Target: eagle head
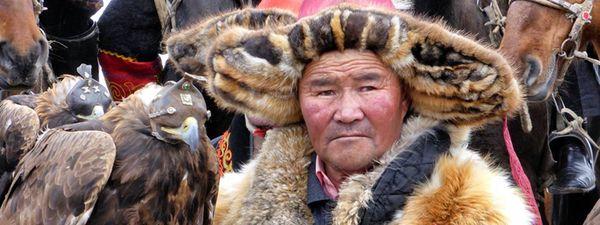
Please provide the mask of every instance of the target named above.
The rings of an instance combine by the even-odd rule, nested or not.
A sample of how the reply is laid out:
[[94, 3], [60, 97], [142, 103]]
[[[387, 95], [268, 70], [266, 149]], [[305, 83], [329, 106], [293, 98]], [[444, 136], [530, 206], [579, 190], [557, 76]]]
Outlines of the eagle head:
[[184, 143], [188, 145], [192, 151], [198, 150], [202, 136], [206, 136], [204, 124], [209, 116], [203, 96], [199, 90], [194, 86], [192, 81], [185, 77], [176, 83], [165, 86], [156, 96], [150, 104], [150, 122], [152, 133], [157, 139], [170, 143]]
[[86, 78], [78, 81], [71, 89], [67, 95], [66, 101], [68, 106], [68, 109], [78, 120], [83, 121], [96, 119], [103, 115], [112, 106], [113, 102], [107, 89], [97, 81], [90, 78]]

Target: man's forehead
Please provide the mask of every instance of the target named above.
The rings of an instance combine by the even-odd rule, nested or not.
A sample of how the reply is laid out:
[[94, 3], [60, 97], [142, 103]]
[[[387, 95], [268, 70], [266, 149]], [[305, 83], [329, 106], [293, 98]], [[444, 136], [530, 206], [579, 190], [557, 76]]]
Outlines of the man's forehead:
[[376, 65], [384, 66], [383, 62], [380, 59], [377, 55], [370, 51], [361, 51], [350, 49], [343, 51], [333, 51], [327, 52], [323, 54], [317, 59], [309, 63], [306, 67], [307, 72], [312, 69], [317, 69], [333, 67], [339, 66], [343, 66], [347, 64], [358, 63], [366, 63]]
[[307, 77], [306, 78], [304, 84], [311, 86], [327, 86], [331, 85], [338, 84], [343, 80], [347, 79], [356, 82], [381, 82], [386, 80], [392, 77], [383, 73], [371, 72], [365, 71], [365, 72], [346, 74], [335, 73], [327, 74], [317, 74]]
[[351, 72], [356, 75], [366, 76], [367, 74], [371, 75], [365, 78], [373, 79], [376, 74], [381, 73], [391, 73], [387, 66], [381, 61], [377, 55], [369, 51], [346, 50], [342, 52], [336, 51], [325, 53], [319, 59], [312, 62], [307, 65], [303, 74], [303, 80], [324, 79], [324, 78], [334, 74], [344, 74], [348, 72]]

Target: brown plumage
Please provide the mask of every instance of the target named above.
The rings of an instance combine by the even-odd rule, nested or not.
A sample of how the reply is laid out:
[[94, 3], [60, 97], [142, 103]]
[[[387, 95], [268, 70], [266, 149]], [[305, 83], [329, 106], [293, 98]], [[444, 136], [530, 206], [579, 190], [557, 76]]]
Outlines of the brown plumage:
[[[53, 134], [80, 135], [83, 131], [68, 132], [63, 130], [99, 129], [110, 133], [110, 140], [95, 140], [88, 143], [93, 145], [108, 142], [114, 145], [116, 150], [112, 171], [108, 171], [106, 183], [96, 182], [97, 189], [83, 189], [75, 194], [88, 197], [89, 201], [96, 202], [94, 207], [87, 215], [83, 224], [210, 224], [215, 201], [218, 181], [216, 158], [203, 126], [208, 114], [201, 94], [187, 79], [164, 87], [151, 84], [140, 90], [125, 100], [97, 121], [90, 121], [49, 131]], [[15, 180], [7, 201], [0, 210], [0, 224], [4, 222], [12, 224], [47, 224], [33, 212], [48, 210], [53, 204], [28, 200], [23, 200], [23, 196], [44, 191], [43, 186], [23, 186], [31, 179], [41, 179], [31, 175], [25, 179]], [[78, 208], [70, 207], [69, 197], [65, 191], [75, 177], [65, 175], [55, 177], [54, 182], [59, 188], [48, 194], [55, 197], [54, 202], [69, 202], [56, 211], [56, 221], [63, 221], [72, 214], [83, 215], [86, 211]], [[51, 166], [44, 167], [44, 165], [55, 165], [55, 161], [65, 161], [66, 155], [59, 158], [30, 157], [26, 156], [17, 169], [18, 174], [22, 174], [28, 164], [40, 164], [37, 175], [52, 173]], [[19, 221], [1, 221], [5, 218], [12, 218], [13, 214], [27, 215]], [[12, 207], [11, 204], [23, 205], [24, 214]], [[93, 173], [83, 170], [78, 173], [95, 175], [99, 173]], [[69, 148], [67, 145], [49, 151]], [[82, 198], [72, 200], [80, 205]], [[24, 161], [27, 157], [38, 161]], [[84, 160], [82, 153], [78, 162]], [[35, 150], [44, 142], [40, 141]], [[93, 135], [103, 132], [93, 131]], [[99, 158], [91, 155], [89, 159]], [[171, 106], [176, 111], [168, 110]]]
[[8, 124], [0, 134], [0, 149], [4, 147], [4, 151], [0, 151], [0, 201], [2, 201], [7, 187], [11, 181], [11, 174], [23, 154], [30, 150], [35, 142], [40, 129], [45, 129], [76, 122], [101, 116], [112, 104], [108, 91], [96, 81], [68, 75], [64, 75], [60, 82], [54, 84], [52, 88], [40, 94], [34, 95], [21, 95], [11, 96], [0, 104], [0, 124]]
[[115, 147], [108, 134], [96, 131], [68, 132], [57, 130], [49, 130], [42, 135], [39, 141], [31, 151], [24, 155], [16, 171], [13, 182], [0, 211], [0, 224], [84, 224], [92, 211], [99, 192], [106, 183], [112, 169], [115, 156]]
[[18, 162], [22, 154], [30, 150], [33, 146], [37, 138], [37, 133], [40, 127], [40, 122], [34, 110], [26, 106], [17, 104], [10, 98], [0, 102], [0, 130], [0, 201], [2, 200], [5, 192], [10, 184], [11, 178], [11, 174]]
[[[115, 221], [119, 224], [210, 224], [214, 202], [216, 198], [217, 172], [216, 157], [203, 127], [207, 114], [203, 99], [199, 91], [186, 81], [180, 82], [157, 93], [152, 86], [142, 89], [109, 112], [102, 119], [106, 130], [112, 130], [111, 134], [116, 144], [118, 152], [115, 167], [108, 184], [102, 192], [93, 215], [89, 221], [93, 224], [105, 224]], [[193, 151], [189, 145], [163, 131], [160, 127], [181, 127], [188, 117], [195, 117], [200, 129], [199, 146]], [[180, 94], [186, 94], [181, 88], [184, 84], [194, 91], [191, 101], [193, 106], [182, 105]], [[177, 108], [176, 113], [163, 115], [151, 119], [148, 115], [169, 107]]]

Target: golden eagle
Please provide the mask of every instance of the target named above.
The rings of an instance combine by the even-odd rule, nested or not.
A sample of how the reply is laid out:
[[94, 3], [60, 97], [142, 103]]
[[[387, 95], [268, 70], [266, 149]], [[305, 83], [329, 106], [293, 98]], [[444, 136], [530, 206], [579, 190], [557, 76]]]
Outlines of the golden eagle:
[[108, 90], [97, 81], [90, 78], [82, 78], [78, 76], [63, 75], [62, 80], [46, 91], [40, 94], [37, 98], [35, 110], [40, 118], [42, 128], [53, 128], [59, 126], [98, 118], [108, 111], [113, 103]]
[[96, 118], [103, 115], [112, 104], [108, 90], [95, 80], [68, 75], [64, 75], [61, 81], [54, 84], [52, 88], [40, 94], [34, 95], [21, 95], [11, 96], [0, 103], [0, 124], [5, 124], [0, 130], [0, 201], [2, 200], [7, 187], [11, 183], [10, 175], [24, 152], [28, 152], [36, 141], [39, 130]]
[[[0, 209], [0, 224], [211, 224], [218, 181], [216, 157], [205, 131], [204, 125], [208, 115], [203, 97], [190, 80], [185, 78], [180, 81], [163, 87], [151, 83], [133, 94], [96, 121], [53, 129], [44, 133], [31, 151], [25, 155], [17, 167], [14, 179]], [[86, 128], [85, 124], [96, 124], [90, 128], [106, 131], [65, 131]]]

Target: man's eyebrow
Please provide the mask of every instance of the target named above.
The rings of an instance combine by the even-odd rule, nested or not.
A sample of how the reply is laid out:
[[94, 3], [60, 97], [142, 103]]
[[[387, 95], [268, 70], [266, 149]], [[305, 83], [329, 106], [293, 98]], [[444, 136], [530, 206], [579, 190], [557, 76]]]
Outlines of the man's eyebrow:
[[332, 77], [315, 77], [317, 78], [313, 78], [309, 81], [309, 85], [313, 87], [318, 87], [334, 85], [336, 83], [337, 79]]
[[360, 74], [356, 76], [352, 76], [354, 77], [352, 79], [356, 81], [379, 81], [383, 78], [382, 77], [381, 75], [377, 73], [370, 72], [368, 73]]

